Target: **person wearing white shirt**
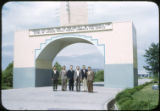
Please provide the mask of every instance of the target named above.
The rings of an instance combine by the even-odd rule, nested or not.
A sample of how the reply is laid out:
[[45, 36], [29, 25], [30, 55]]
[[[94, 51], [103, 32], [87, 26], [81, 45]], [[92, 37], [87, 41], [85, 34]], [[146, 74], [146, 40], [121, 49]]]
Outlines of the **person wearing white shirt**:
[[81, 68], [82, 77], [82, 81], [83, 91], [86, 92], [87, 90], [87, 71], [88, 71], [85, 66], [86, 65], [81, 66], [84, 68], [82, 70]]
[[80, 86], [82, 79], [82, 75], [80, 69], [79, 65], [78, 67], [77, 65], [76, 70], [74, 74], [74, 79], [76, 83], [76, 91], [80, 91]]

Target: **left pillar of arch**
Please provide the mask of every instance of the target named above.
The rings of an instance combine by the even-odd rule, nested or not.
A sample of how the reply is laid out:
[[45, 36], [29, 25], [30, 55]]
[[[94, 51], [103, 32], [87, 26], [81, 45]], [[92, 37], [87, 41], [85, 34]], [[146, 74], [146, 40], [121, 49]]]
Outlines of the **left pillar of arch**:
[[13, 60], [14, 58], [13, 67], [13, 88], [22, 88], [31, 87], [35, 87], [35, 71], [34, 54], [33, 49], [35, 46], [34, 42], [28, 35], [28, 31], [26, 30], [24, 31], [19, 31], [15, 32], [14, 37], [14, 55]]

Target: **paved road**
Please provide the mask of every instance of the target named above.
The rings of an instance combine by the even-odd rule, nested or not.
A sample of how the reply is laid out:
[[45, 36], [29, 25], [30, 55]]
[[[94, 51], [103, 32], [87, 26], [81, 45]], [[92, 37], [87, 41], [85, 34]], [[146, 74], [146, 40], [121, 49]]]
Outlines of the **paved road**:
[[[2, 103], [4, 107], [10, 110], [34, 110], [58, 110], [78, 110], [76, 109], [84, 110], [82, 109], [91, 110], [103, 110], [104, 108], [105, 103], [109, 101], [110, 99], [115, 97], [115, 95], [123, 89], [117, 88], [106, 88], [101, 85], [99, 86], [98, 87], [97, 82], [94, 87], [94, 93], [83, 92], [79, 92], [73, 91], [75, 92], [65, 91], [61, 92], [61, 86], [58, 87], [59, 90], [57, 92], [53, 92], [52, 89], [52, 87], [48, 87], [28, 88], [14, 89], [6, 90], [2, 90]], [[146, 82], [145, 80], [139, 80], [143, 82], [140, 83]]]
[[[2, 93], [2, 104], [8, 109], [13, 109], [17, 110], [20, 109], [24, 109], [29, 110], [29, 109], [53, 110], [59, 109], [63, 110], [63, 109], [67, 110], [86, 109], [93, 109], [97, 110], [104, 109], [104, 103], [112, 97], [116, 95], [121, 89], [111, 88], [106, 88], [98, 86], [95, 86], [94, 89], [94, 93], [82, 92], [78, 92], [74, 91], [74, 92], [67, 91], [63, 92], [59, 90], [57, 92], [53, 92], [52, 89], [52, 87], [47, 87], [31, 88], [17, 89], [7, 90], [3, 90]], [[60, 85], [59, 88], [60, 90]]]
[[138, 81], [138, 85], [145, 84], [143, 83], [149, 82], [153, 79], [149, 79], [145, 78], [143, 79], [139, 79]]

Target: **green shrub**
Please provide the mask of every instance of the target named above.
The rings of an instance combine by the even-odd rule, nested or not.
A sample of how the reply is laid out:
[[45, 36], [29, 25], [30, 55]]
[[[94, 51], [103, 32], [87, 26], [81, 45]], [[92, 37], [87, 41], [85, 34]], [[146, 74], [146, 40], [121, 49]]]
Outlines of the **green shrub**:
[[142, 110], [146, 109], [149, 105], [147, 101], [135, 101], [137, 102], [133, 103], [132, 109], [137, 110]]
[[121, 110], [143, 110], [147, 109], [148, 105], [149, 106], [148, 102], [144, 101], [128, 100], [126, 101], [122, 104], [121, 105]]
[[125, 92], [127, 92], [131, 94], [131, 95], [135, 93], [137, 91], [134, 87], [133, 89], [126, 89]]
[[[126, 89], [121, 92], [117, 94], [115, 99], [118, 104], [118, 105], [121, 111], [122, 110], [148, 110], [153, 109], [157, 107], [154, 102], [150, 100], [146, 101], [146, 100], [143, 96], [143, 99], [141, 100], [136, 97], [136, 99], [134, 93], [137, 92], [138, 92], [148, 85], [152, 83], [153, 82], [148, 82], [144, 84], [143, 85], [137, 86], [132, 89]], [[149, 98], [153, 98], [151, 97], [146, 97]], [[140, 94], [139, 96], [141, 97]]]
[[142, 87], [137, 86], [133, 89], [136, 89], [138, 91], [143, 87], [141, 86]]
[[131, 109], [132, 104], [136, 101], [130, 99], [122, 103], [120, 109], [123, 110], [131, 110], [132, 108]]
[[136, 105], [140, 106], [136, 108], [138, 109], [141, 108], [142, 110], [149, 107], [149, 102], [145, 101], [140, 101], [139, 104]]
[[138, 91], [142, 89], [143, 87], [144, 89], [144, 85], [139, 85], [141, 86], [136, 86], [134, 89]]
[[116, 95], [115, 100], [118, 101], [121, 97], [122, 95], [123, 97], [123, 93], [125, 91], [120, 92]]
[[116, 101], [120, 100], [121, 98], [125, 98], [126, 97], [131, 98], [131, 94], [129, 92], [123, 91], [125, 92], [122, 92], [116, 95]]
[[137, 91], [141, 90], [142, 89], [146, 86], [152, 82], [146, 82], [145, 84], [137, 86], [133, 88], [132, 89], [128, 88], [117, 94], [115, 99], [117, 100], [115, 101], [119, 101], [119, 99], [121, 99], [125, 97], [127, 97], [131, 98], [131, 94], [132, 95]]
[[125, 97], [121, 99], [120, 99], [116, 102], [120, 105], [124, 103], [124, 102], [129, 100], [133, 100], [133, 97], [129, 96], [130, 97]]
[[125, 90], [121, 92], [116, 95], [116, 99], [118, 102], [118, 100], [126, 97], [131, 98], [131, 95], [135, 93], [137, 90], [133, 88], [134, 89], [125, 89]]

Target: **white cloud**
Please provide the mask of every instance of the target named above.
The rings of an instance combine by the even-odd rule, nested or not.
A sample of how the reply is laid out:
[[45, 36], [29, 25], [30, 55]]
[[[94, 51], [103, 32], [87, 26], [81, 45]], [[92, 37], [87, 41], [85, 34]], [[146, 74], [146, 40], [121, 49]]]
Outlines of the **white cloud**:
[[4, 33], [10, 32], [12, 31], [21, 30], [30, 27], [30, 28], [40, 26], [40, 23], [43, 26], [55, 25], [57, 18], [56, 14], [56, 10], [59, 6], [59, 3], [57, 2], [18, 2], [8, 2], [3, 6], [2, 15], [2, 25]]

